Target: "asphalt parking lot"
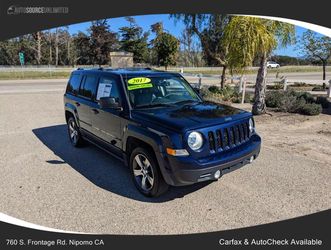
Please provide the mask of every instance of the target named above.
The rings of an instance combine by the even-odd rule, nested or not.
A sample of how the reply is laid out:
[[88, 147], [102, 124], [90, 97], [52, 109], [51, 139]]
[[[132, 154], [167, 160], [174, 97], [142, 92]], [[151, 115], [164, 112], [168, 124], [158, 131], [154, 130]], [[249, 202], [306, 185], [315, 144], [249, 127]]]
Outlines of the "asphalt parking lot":
[[74, 148], [70, 145], [66, 130], [63, 107], [63, 83], [55, 82], [0, 84], [0, 205], [0, 212], [39, 225], [65, 230], [93, 233], [128, 234], [172, 234], [214, 231], [251, 226], [301, 216], [330, 208], [331, 200], [331, 170], [328, 162], [307, 157], [290, 150], [272, 146], [268, 141], [269, 132], [262, 132], [263, 145], [259, 158], [252, 164], [224, 176], [217, 182], [199, 184], [187, 187], [171, 188], [168, 193], [157, 199], [146, 198], [136, 191], [127, 170], [120, 162], [94, 146], [88, 145], [80, 149]]

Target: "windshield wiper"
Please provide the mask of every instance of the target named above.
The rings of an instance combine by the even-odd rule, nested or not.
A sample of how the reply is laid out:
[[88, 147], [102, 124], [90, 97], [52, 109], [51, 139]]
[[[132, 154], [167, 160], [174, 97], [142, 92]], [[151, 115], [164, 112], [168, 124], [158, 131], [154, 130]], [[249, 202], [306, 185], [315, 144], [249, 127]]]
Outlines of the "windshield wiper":
[[183, 104], [195, 102], [201, 103], [200, 102], [199, 100], [182, 100], [184, 101], [180, 101], [173, 103], [177, 105], [179, 104]]
[[149, 104], [137, 106], [135, 108], [139, 109], [141, 108], [145, 108], [160, 107], [171, 107], [174, 105], [163, 103], [157, 103], [155, 104]]

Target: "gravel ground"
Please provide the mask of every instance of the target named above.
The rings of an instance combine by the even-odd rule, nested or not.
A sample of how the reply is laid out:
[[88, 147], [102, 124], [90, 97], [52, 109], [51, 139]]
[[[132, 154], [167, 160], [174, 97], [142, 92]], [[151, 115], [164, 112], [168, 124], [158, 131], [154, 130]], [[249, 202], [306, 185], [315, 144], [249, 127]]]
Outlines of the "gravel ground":
[[37, 84], [31, 84], [29, 90], [5, 92], [5, 85], [0, 92], [0, 191], [0, 212], [37, 224], [58, 229], [95, 233], [128, 234], [171, 234], [204, 232], [238, 228], [282, 220], [312, 213], [330, 208], [331, 200], [331, 171], [330, 166], [331, 142], [331, 115], [322, 115], [315, 117], [279, 114], [275, 113], [256, 118], [257, 128], [263, 139], [262, 151], [258, 159], [253, 163], [222, 177], [218, 182], [204, 183], [187, 187], [173, 188], [163, 197], [156, 199], [148, 199], [138, 193], [130, 179], [127, 169], [117, 160], [92, 145], [79, 149], [71, 147], [67, 137], [63, 111], [62, 91], [58, 86], [41, 91], [42, 87]]

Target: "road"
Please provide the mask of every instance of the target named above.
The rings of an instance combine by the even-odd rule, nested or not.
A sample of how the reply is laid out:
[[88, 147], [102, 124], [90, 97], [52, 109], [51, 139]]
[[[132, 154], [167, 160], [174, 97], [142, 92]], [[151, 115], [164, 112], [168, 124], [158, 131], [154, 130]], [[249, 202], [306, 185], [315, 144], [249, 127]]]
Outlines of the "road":
[[[40, 79], [38, 80], [0, 80], [0, 93], [30, 92], [32, 91], [36, 92], [59, 91], [63, 89], [68, 79]], [[279, 78], [285, 75], [290, 82], [296, 81], [300, 82], [305, 80], [312, 83], [321, 84], [320, 80], [322, 79], [322, 72], [301, 72], [299, 73], [280, 73]], [[203, 78], [202, 81], [203, 84], [214, 84], [218, 85], [220, 82], [220, 78], [217, 76], [210, 78]], [[188, 81], [192, 83], [198, 83], [198, 78], [194, 76], [184, 76]], [[255, 74], [250, 74], [246, 76], [248, 82], [255, 82], [256, 76]], [[274, 73], [268, 74], [268, 79], [276, 79], [276, 74]], [[331, 72], [328, 71], [326, 75], [327, 80], [331, 79]]]
[[30, 93], [51, 92], [55, 91], [60, 92], [64, 92], [65, 87], [67, 80], [68, 79], [41, 79], [37, 80], [0, 80], [0, 94], [9, 94]]
[[[0, 82], [0, 89], [0, 212], [39, 225], [65, 230], [95, 233], [130, 234], [168, 234], [191, 233], [222, 230], [250, 226], [282, 220], [312, 213], [330, 208], [331, 201], [330, 192], [331, 186], [330, 182], [331, 170], [323, 160], [306, 157], [295, 151], [275, 146], [267, 139], [272, 132], [261, 129], [263, 144], [259, 158], [251, 164], [222, 177], [218, 182], [204, 183], [187, 187], [172, 188], [162, 197], [155, 199], [145, 198], [136, 190], [125, 167], [117, 160], [92, 145], [88, 145], [80, 149], [73, 148], [70, 144], [67, 135], [64, 117], [62, 96], [64, 89], [64, 81], [29, 81], [22, 82]], [[277, 140], [289, 140], [278, 130]], [[267, 125], [277, 130], [281, 126], [277, 122]], [[322, 146], [323, 136], [308, 141], [316, 140]], [[263, 123], [257, 119], [257, 128], [262, 128]]]

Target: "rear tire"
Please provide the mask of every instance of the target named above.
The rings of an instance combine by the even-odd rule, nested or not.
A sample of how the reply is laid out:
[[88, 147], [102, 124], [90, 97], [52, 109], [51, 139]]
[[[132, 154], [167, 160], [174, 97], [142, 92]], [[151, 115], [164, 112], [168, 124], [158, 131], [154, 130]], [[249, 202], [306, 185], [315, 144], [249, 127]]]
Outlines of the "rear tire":
[[144, 148], [138, 147], [133, 150], [130, 156], [130, 169], [133, 181], [137, 189], [144, 195], [148, 197], [157, 197], [164, 193], [168, 190], [168, 184], [164, 180], [156, 160], [152, 152]]
[[68, 133], [71, 144], [75, 147], [79, 147], [83, 145], [83, 141], [84, 142], [78, 127], [75, 119], [72, 115], [67, 121]]

